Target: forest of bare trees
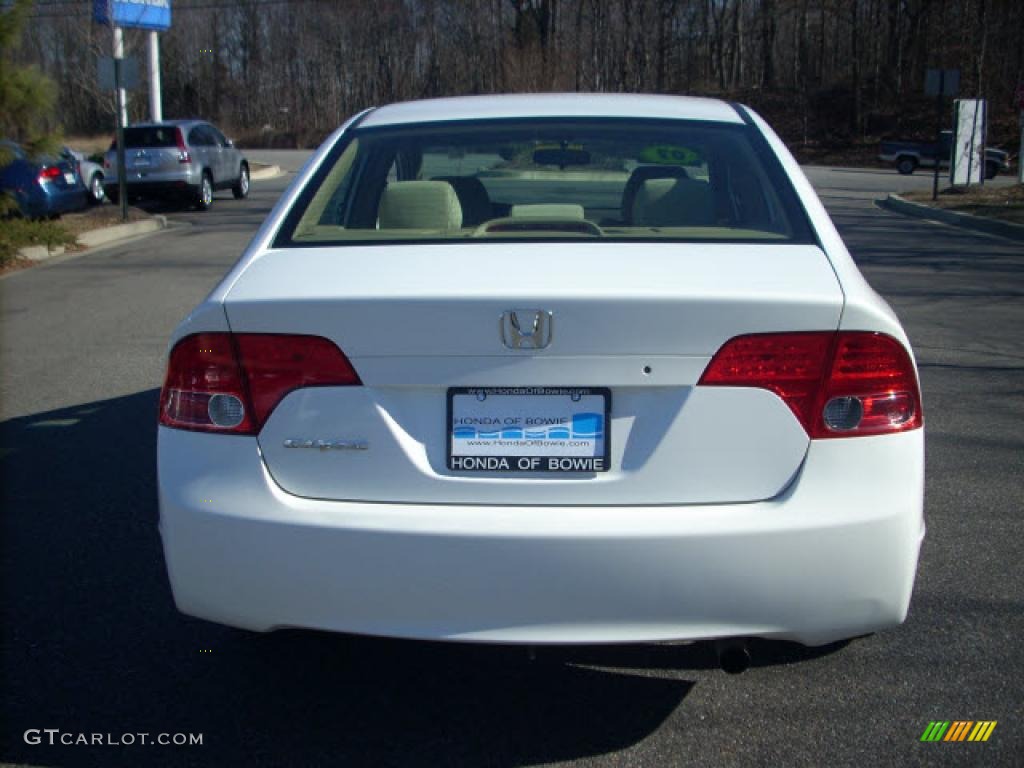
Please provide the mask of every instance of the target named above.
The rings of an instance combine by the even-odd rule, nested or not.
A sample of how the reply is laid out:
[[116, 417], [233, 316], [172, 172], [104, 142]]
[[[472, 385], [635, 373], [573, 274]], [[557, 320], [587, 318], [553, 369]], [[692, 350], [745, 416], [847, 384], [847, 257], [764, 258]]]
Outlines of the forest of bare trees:
[[[368, 105], [431, 96], [514, 91], [631, 91], [710, 95], [740, 100], [763, 112], [792, 146], [835, 145], [895, 135], [927, 135], [934, 130], [934, 103], [922, 95], [926, 67], [960, 68], [962, 96], [990, 99], [990, 142], [1015, 144], [1014, 88], [1024, 79], [1024, 2], [1017, 0], [548, 0], [173, 0], [173, 27], [161, 37], [164, 116], [200, 116], [216, 121], [246, 141], [308, 144], [319, 140], [347, 116]], [[40, 67], [58, 83], [63, 127], [70, 133], [105, 132], [113, 125], [112, 97], [96, 86], [96, 58], [110, 53], [111, 31], [91, 21], [91, 3], [84, 0], [38, 0], [19, 57]], [[130, 120], [149, 117], [145, 84], [130, 95]], [[126, 31], [127, 52], [145, 62], [145, 32]]]

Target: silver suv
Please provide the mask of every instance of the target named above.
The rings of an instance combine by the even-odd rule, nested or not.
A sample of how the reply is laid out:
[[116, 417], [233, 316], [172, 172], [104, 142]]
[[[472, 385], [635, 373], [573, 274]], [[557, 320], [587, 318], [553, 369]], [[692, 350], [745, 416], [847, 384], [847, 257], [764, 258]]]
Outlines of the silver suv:
[[[222, 133], [209, 123], [195, 120], [172, 120], [158, 123], [138, 124], [125, 128], [125, 155], [127, 192], [130, 199], [154, 198], [175, 199], [194, 205], [200, 210], [208, 210], [212, 204], [214, 189], [231, 189], [236, 200], [248, 196], [250, 181], [248, 164], [242, 153]], [[114, 203], [118, 202], [118, 171], [116, 137], [104, 158], [104, 185], [106, 194]]]

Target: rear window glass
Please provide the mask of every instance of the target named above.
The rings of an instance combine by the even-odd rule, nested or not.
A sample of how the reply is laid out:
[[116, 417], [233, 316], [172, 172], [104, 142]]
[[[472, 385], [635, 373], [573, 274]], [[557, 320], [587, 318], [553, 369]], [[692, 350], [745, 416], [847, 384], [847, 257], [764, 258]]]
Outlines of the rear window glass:
[[125, 144], [127, 148], [144, 148], [177, 147], [177, 128], [173, 126], [159, 126], [157, 127], [134, 127], [126, 128], [124, 132], [125, 138]]
[[688, 121], [603, 120], [482, 121], [364, 129], [352, 132], [334, 148], [288, 214], [277, 245], [321, 245], [408, 241], [478, 241], [482, 239], [522, 239], [601, 238], [639, 240], [813, 242], [807, 221], [786, 175], [758, 132], [750, 126]]

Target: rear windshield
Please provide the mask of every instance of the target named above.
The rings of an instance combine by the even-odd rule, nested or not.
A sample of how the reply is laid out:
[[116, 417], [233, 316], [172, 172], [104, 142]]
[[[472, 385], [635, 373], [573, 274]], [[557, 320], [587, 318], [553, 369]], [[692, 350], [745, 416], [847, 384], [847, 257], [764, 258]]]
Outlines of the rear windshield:
[[285, 246], [520, 239], [592, 238], [729, 242], [813, 242], [808, 223], [788, 179], [761, 135], [752, 126], [690, 121], [600, 120], [485, 121], [362, 129], [348, 133], [331, 152], [290, 211], [276, 245]]
[[177, 147], [177, 128], [173, 126], [157, 126], [155, 127], [131, 127], [124, 130], [126, 148], [152, 148]]

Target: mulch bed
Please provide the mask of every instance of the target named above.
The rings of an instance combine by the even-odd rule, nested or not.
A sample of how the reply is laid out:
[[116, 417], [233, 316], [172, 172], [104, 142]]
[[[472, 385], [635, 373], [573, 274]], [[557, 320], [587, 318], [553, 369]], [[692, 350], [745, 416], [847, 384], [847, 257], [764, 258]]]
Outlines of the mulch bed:
[[[58, 223], [68, 231], [76, 236], [92, 230], [112, 226], [123, 223], [120, 205], [114, 205], [107, 202], [100, 205], [90, 207], [82, 211], [61, 216]], [[128, 210], [128, 222], [150, 219], [150, 214], [143, 210], [129, 205]]]
[[1024, 185], [1018, 184], [1008, 186], [987, 184], [964, 189], [958, 188], [949, 188], [940, 190], [938, 200], [932, 201], [930, 192], [918, 191], [903, 194], [904, 199], [966, 214], [999, 219], [1024, 225]]

